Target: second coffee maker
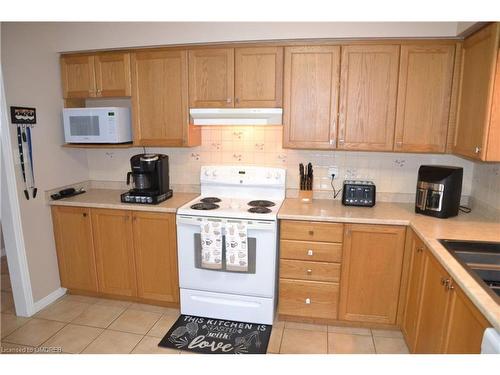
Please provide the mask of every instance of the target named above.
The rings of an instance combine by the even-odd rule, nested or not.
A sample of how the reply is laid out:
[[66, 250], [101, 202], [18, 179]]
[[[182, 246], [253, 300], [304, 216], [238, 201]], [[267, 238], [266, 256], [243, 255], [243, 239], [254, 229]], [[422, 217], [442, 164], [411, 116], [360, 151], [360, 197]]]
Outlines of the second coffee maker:
[[121, 195], [121, 201], [127, 203], [157, 204], [164, 201], [172, 196], [172, 191], [169, 187], [169, 171], [168, 156], [163, 154], [139, 154], [134, 156], [130, 159], [131, 171], [127, 173], [127, 186], [131, 183], [133, 188], [127, 192]]

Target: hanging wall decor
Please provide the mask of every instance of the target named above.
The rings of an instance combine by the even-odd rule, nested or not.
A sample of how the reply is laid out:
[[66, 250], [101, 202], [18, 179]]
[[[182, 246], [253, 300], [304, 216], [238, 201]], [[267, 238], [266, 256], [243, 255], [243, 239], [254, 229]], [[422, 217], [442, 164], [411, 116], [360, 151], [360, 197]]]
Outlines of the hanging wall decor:
[[[10, 107], [11, 111], [11, 123], [17, 126], [17, 136], [19, 156], [22, 175], [24, 183], [24, 194], [27, 200], [29, 200], [29, 190], [31, 190], [33, 199], [36, 197], [37, 192], [34, 169], [32, 139], [32, 129], [36, 123], [36, 108], [20, 107]], [[28, 163], [29, 174], [26, 173], [26, 160]], [[27, 161], [25, 156], [25, 155], [27, 155]]]

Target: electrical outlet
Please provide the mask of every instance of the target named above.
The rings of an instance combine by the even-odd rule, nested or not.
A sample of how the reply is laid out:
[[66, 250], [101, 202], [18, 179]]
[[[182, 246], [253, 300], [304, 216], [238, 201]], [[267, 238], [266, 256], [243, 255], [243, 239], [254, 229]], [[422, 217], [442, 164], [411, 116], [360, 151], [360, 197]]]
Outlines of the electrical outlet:
[[338, 177], [339, 171], [337, 166], [333, 166], [328, 168], [328, 176], [336, 175], [335, 176], [337, 179]]

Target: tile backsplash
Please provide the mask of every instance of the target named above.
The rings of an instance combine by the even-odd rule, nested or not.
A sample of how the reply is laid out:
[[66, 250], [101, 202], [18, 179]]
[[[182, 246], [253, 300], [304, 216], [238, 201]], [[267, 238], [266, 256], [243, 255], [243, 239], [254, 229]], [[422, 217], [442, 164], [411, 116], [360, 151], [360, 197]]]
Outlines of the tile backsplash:
[[[374, 181], [383, 200], [413, 201], [418, 168], [422, 164], [440, 164], [464, 167], [464, 179], [462, 195], [471, 196], [474, 163], [451, 155], [365, 152], [290, 150], [282, 148], [282, 126], [214, 126], [202, 128], [202, 145], [194, 148], [146, 148], [147, 152], [163, 153], [169, 155], [171, 185], [198, 185], [200, 166], [218, 164], [253, 165], [283, 167], [287, 169], [287, 189], [299, 189], [298, 163], [312, 162], [315, 172], [314, 187], [315, 193], [321, 192], [329, 196], [332, 190], [330, 176], [327, 170], [331, 167], [337, 167], [338, 173], [333, 184], [337, 189], [341, 187], [343, 179], [368, 179]], [[142, 148], [129, 149], [87, 150], [90, 180], [109, 181], [125, 181], [126, 174], [130, 167], [129, 160], [132, 155], [143, 152]]]
[[484, 209], [496, 210], [499, 217], [498, 211], [500, 211], [500, 163], [476, 163], [474, 167], [472, 186], [472, 195], [474, 199], [474, 204], [486, 208]]

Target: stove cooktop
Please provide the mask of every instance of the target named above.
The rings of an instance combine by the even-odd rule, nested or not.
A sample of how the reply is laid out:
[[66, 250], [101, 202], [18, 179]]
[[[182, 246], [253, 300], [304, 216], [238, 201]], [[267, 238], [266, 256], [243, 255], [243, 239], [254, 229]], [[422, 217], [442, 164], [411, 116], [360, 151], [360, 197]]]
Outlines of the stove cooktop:
[[269, 220], [276, 220], [276, 216], [282, 201], [280, 200], [273, 201], [265, 200], [256, 200], [241, 198], [219, 197], [203, 197], [201, 196], [181, 207], [178, 211], [179, 214], [201, 216], [229, 218], [243, 218]]

